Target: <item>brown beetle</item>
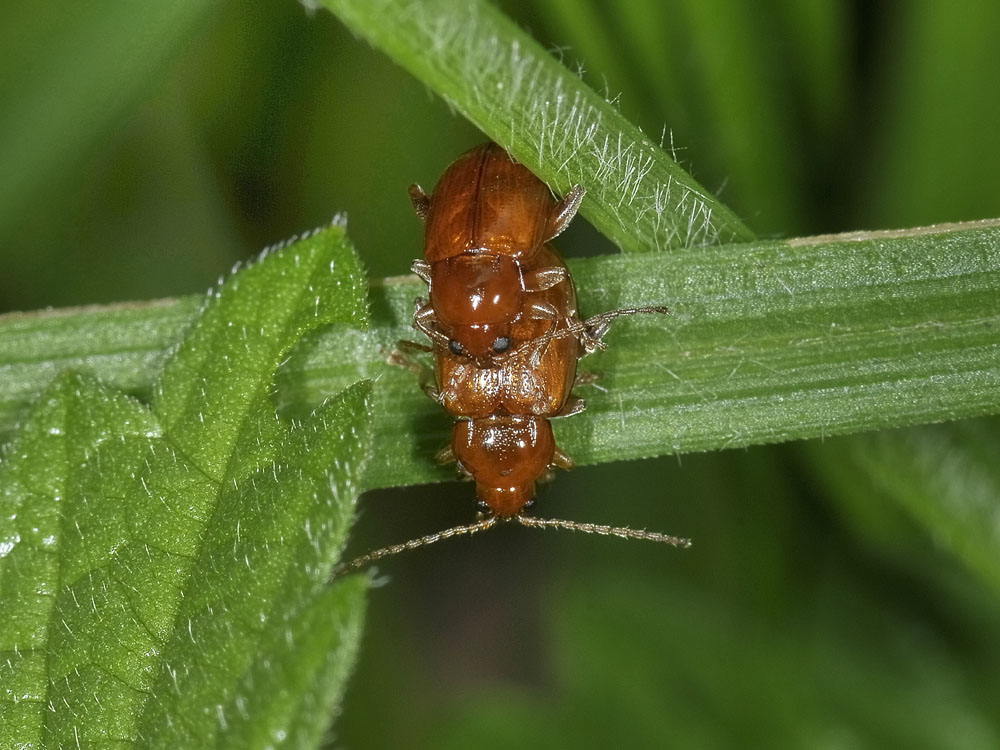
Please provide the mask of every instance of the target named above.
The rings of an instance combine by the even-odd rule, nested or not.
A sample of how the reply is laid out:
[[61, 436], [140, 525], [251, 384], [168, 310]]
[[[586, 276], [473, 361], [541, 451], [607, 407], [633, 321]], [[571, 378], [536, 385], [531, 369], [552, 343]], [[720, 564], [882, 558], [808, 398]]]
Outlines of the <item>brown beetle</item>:
[[510, 414], [544, 416], [566, 415], [580, 410], [581, 406], [565, 411], [576, 376], [577, 360], [582, 356], [581, 333], [573, 329], [574, 322], [579, 323], [575, 288], [563, 261], [550, 246], [543, 246], [538, 256], [549, 267], [566, 271], [565, 281], [534, 294], [536, 303], [553, 310], [553, 319], [520, 316], [510, 327], [511, 338], [520, 342], [505, 353], [484, 359], [464, 356], [435, 342], [435, 368], [436, 392], [430, 393], [452, 416], [477, 418], [504, 411]]
[[425, 258], [414, 262], [411, 269], [429, 284], [429, 301], [422, 304], [415, 315], [415, 325], [436, 342], [447, 346], [456, 354], [464, 354], [480, 360], [505, 352], [522, 342], [515, 324], [526, 319], [554, 322], [560, 313], [539, 294], [567, 281], [568, 274], [563, 263], [553, 264], [543, 250], [546, 243], [563, 232], [577, 212], [585, 191], [577, 184], [561, 201], [555, 201], [546, 185], [494, 143], [487, 143], [464, 154], [445, 171], [430, 197], [417, 185], [410, 185], [410, 197], [419, 216], [425, 220]]
[[[689, 546], [689, 540], [642, 530], [528, 516], [524, 511], [533, 504], [536, 482], [553, 468], [572, 468], [572, 460], [557, 447], [549, 419], [579, 413], [585, 403], [570, 392], [577, 379], [577, 359], [599, 347], [613, 320], [622, 315], [669, 312], [663, 306], [615, 310], [581, 322], [578, 315], [575, 288], [565, 263], [547, 241], [562, 231], [574, 216], [584, 191], [579, 185], [562, 201], [555, 201], [543, 183], [491, 143], [464, 154], [445, 172], [430, 198], [415, 185], [409, 190], [418, 215], [427, 222], [425, 260], [413, 263], [413, 270], [430, 285], [430, 300], [417, 300], [413, 326], [432, 339], [430, 348], [404, 340], [392, 360], [420, 373], [425, 391], [456, 418], [450, 445], [437, 456], [441, 462], [457, 461], [460, 471], [475, 480], [481, 520], [370, 553], [338, 568], [338, 573], [365, 565], [383, 557], [454, 536], [485, 530], [500, 521], [514, 520], [526, 526], [553, 527]], [[423, 367], [401, 353], [404, 348], [434, 353], [434, 384]]]

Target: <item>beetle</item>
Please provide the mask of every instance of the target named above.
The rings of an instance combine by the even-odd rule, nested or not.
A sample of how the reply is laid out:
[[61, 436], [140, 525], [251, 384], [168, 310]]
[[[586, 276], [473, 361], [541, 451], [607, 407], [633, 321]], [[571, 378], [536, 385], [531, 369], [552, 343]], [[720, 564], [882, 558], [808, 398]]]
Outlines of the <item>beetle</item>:
[[538, 416], [567, 416], [583, 409], [583, 402], [572, 397], [570, 392], [575, 382], [577, 361], [583, 354], [581, 341], [584, 331], [578, 316], [576, 290], [562, 259], [551, 246], [544, 246], [538, 255], [548, 268], [557, 268], [565, 272], [565, 279], [558, 284], [534, 294], [534, 304], [543, 305], [552, 311], [551, 320], [522, 315], [510, 327], [511, 338], [518, 343], [502, 353], [483, 358], [474, 358], [433, 341], [436, 388], [428, 392], [451, 416], [474, 418], [487, 416], [500, 410], [508, 413]]
[[517, 322], [536, 320], [555, 322], [560, 312], [543, 298], [542, 292], [569, 282], [565, 264], [552, 262], [545, 245], [564, 231], [576, 214], [586, 190], [576, 184], [563, 199], [556, 201], [546, 185], [494, 143], [486, 143], [460, 156], [443, 174], [430, 196], [416, 183], [409, 190], [414, 209], [425, 222], [425, 259], [415, 261], [410, 269], [429, 284], [429, 300], [422, 300], [414, 321], [419, 330], [454, 352], [482, 360], [507, 351], [524, 341], [525, 331], [515, 329]]
[[[543, 183], [494, 144], [485, 144], [463, 155], [447, 169], [430, 197], [414, 184], [409, 194], [419, 217], [425, 221], [425, 259], [413, 262], [412, 270], [429, 284], [429, 299], [416, 299], [413, 326], [431, 339], [430, 347], [403, 340], [390, 360], [419, 372], [425, 392], [457, 418], [449, 445], [437, 455], [441, 463], [456, 461], [460, 471], [475, 480], [480, 516], [477, 521], [372, 552], [338, 568], [338, 573], [360, 567], [386, 556], [462, 534], [472, 534], [508, 520], [534, 527], [552, 527], [689, 546], [689, 540], [655, 532], [557, 519], [536, 518], [525, 513], [534, 503], [536, 482], [554, 468], [571, 468], [574, 462], [557, 446], [549, 419], [577, 414], [585, 408], [584, 401], [572, 394], [580, 358], [600, 347], [613, 320], [623, 315], [670, 312], [661, 306], [614, 310], [583, 321], [579, 317], [575, 287], [566, 263], [547, 242], [564, 230], [576, 212], [585, 190], [578, 185], [562, 201], [556, 201]], [[407, 357], [402, 350], [431, 352], [434, 360], [433, 383], [425, 368]]]

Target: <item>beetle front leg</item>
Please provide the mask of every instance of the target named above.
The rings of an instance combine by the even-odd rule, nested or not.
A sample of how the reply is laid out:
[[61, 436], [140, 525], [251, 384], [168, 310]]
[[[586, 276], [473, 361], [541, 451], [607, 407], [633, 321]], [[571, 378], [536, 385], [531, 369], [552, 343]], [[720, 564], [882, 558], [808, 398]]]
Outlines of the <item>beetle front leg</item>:
[[433, 308], [425, 299], [417, 299], [415, 305], [416, 309], [414, 314], [413, 323], [413, 327], [417, 330], [423, 333], [435, 343], [447, 347], [449, 342], [448, 336], [443, 333], [438, 326], [438, 320]]
[[433, 371], [424, 364], [413, 357], [412, 352], [428, 353], [433, 351], [432, 347], [407, 340], [399, 340], [395, 348], [387, 352], [387, 362], [392, 365], [402, 367], [411, 371], [417, 376], [419, 385], [426, 395], [437, 403], [442, 403], [441, 393], [436, 383]]
[[431, 267], [430, 263], [422, 259], [415, 259], [411, 265], [411, 272], [420, 277], [423, 281], [429, 285], [431, 280]]

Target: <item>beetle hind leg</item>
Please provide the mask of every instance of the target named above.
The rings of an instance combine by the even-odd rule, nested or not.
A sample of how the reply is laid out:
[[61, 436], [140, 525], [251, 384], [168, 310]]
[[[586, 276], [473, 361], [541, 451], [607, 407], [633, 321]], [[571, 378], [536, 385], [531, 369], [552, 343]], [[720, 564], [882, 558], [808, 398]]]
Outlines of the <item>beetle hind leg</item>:
[[575, 466], [575, 461], [557, 446], [556, 445], [550, 468], [557, 468], [565, 470], [572, 470]]
[[600, 390], [605, 391], [607, 390], [597, 385], [602, 376], [602, 373], [588, 370], [585, 371], [581, 370], [577, 374], [572, 388], [591, 386], [597, 387]]

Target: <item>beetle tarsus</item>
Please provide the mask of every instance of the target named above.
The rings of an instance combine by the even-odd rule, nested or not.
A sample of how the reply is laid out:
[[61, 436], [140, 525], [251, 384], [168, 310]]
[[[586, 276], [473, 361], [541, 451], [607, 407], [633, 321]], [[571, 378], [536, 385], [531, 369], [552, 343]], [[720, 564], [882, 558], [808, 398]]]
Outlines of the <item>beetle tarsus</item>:
[[545, 302], [539, 302], [535, 301], [530, 304], [528, 312], [529, 317], [542, 320], [558, 320], [560, 316], [559, 312], [552, 304]]
[[570, 395], [562, 409], [556, 414], [552, 418], [560, 418], [574, 415], [583, 412], [586, 408], [586, 403], [584, 399], [574, 395]]
[[547, 268], [541, 268], [527, 273], [523, 275], [525, 291], [533, 293], [547, 290], [569, 279], [568, 271], [564, 268], [560, 267], [549, 267]]
[[409, 195], [415, 212], [422, 222], [426, 222], [430, 209], [430, 198], [418, 184], [414, 183], [409, 186]]
[[566, 229], [576, 215], [586, 191], [582, 185], [576, 184], [556, 206], [550, 221], [547, 242], [555, 238]]
[[429, 284], [431, 279], [431, 265], [426, 260], [418, 259], [411, 264], [411, 272], [421, 278], [424, 282]]
[[564, 452], [557, 446], [554, 453], [553, 458], [552, 465], [560, 469], [569, 470], [575, 467], [575, 463], [571, 457]]
[[[455, 454], [451, 445], [446, 445], [435, 454], [435, 462], [441, 465], [445, 465], [456, 461]], [[459, 465], [460, 471], [464, 468]]]

